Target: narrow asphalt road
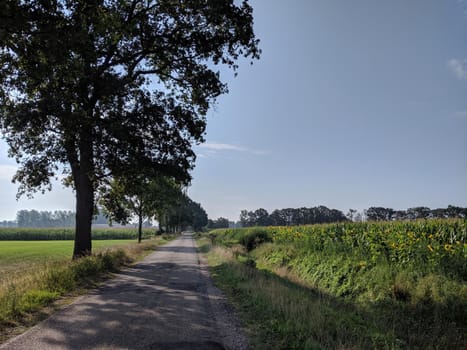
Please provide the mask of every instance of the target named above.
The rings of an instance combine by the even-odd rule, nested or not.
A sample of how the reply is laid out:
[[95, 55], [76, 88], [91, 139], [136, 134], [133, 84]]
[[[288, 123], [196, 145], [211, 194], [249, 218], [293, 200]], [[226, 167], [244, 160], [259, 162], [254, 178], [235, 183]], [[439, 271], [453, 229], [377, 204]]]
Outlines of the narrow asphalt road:
[[246, 349], [247, 343], [238, 326], [238, 322], [231, 314], [218, 290], [212, 286], [205, 266], [200, 264], [192, 236], [187, 233], [159, 248], [148, 256], [140, 263], [124, 271], [94, 291], [80, 298], [75, 302], [25, 333], [0, 346], [0, 349], [42, 349], [46, 350], [65, 349], [204, 349]]

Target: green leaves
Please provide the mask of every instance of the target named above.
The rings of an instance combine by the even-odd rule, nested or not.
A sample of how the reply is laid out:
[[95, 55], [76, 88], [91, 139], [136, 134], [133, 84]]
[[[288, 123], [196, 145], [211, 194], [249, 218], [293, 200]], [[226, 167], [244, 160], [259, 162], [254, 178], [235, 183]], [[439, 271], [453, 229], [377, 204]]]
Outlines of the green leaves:
[[[135, 0], [107, 1], [29, 1], [5, 0], [0, 5], [0, 128], [10, 148], [10, 154], [22, 165], [15, 179], [21, 184], [19, 194], [50, 188], [50, 179], [60, 167], [65, 176], [72, 176], [77, 196], [77, 240], [87, 241], [76, 245], [75, 257], [90, 250], [90, 225], [95, 191], [105, 186], [107, 178], [128, 179], [143, 174], [143, 179], [165, 175], [187, 184], [196, 158], [192, 148], [192, 144], [202, 142], [206, 124], [205, 115], [217, 96], [228, 91], [213, 67], [221, 63], [236, 69], [235, 61], [241, 56], [257, 59], [259, 55], [258, 42], [254, 35], [251, 8], [245, 0], [239, 7], [230, 0], [166, 0], [143, 2]], [[127, 209], [114, 207], [124, 217]]]
[[[48, 173], [53, 173], [53, 163], [59, 163], [66, 168], [72, 167], [71, 160], [78, 160], [82, 157], [78, 146], [80, 139], [87, 138], [93, 145], [93, 172], [97, 179], [107, 174], [123, 172], [135, 167], [156, 168], [182, 180], [187, 180], [195, 159], [191, 146], [192, 142], [202, 142], [205, 129], [205, 115], [210, 105], [217, 96], [228, 91], [211, 64], [223, 63], [235, 68], [234, 62], [240, 55], [258, 59], [259, 51], [252, 27], [251, 7], [245, 1], [238, 7], [231, 1], [161, 1], [144, 4], [138, 1], [98, 2], [73, 1], [59, 2], [36, 1], [20, 2], [11, 0], [2, 3], [2, 19], [0, 26], [0, 117], [2, 130], [12, 148], [12, 153], [22, 165], [28, 158], [28, 168], [38, 169], [39, 165], [29, 167], [46, 152]], [[45, 176], [43, 181], [24, 182], [25, 190], [47, 183]], [[39, 157], [23, 157], [24, 153]], [[148, 78], [153, 83], [147, 87]], [[163, 85], [153, 85], [158, 80]], [[27, 178], [19, 176], [18, 181]]]
[[181, 186], [172, 179], [162, 176], [151, 178], [146, 178], [142, 176], [127, 178], [117, 178], [109, 182], [108, 186], [101, 189], [100, 196], [101, 196], [100, 203], [106, 208], [106, 212], [109, 217], [117, 222], [128, 223], [132, 216], [136, 216], [141, 215], [148, 218], [154, 217], [158, 211], [175, 204], [182, 195]]

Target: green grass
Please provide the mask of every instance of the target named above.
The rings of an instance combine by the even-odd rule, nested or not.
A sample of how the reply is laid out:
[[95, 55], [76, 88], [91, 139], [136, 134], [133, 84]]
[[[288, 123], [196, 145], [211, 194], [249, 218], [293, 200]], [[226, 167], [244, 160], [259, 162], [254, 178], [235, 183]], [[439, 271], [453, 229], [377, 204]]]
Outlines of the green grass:
[[399, 349], [398, 341], [391, 327], [377, 327], [365, 313], [330, 296], [299, 285], [266, 271], [253, 268], [241, 263], [224, 250], [216, 248], [208, 255], [211, 268], [211, 272], [217, 286], [221, 288], [236, 306], [248, 328], [253, 349], [269, 350], [274, 349], [298, 349], [302, 350], [321, 349]]
[[[20, 274], [28, 270], [37, 269], [38, 265], [42, 265], [71, 259], [74, 241], [0, 241], [0, 271], [3, 271], [0, 275], [0, 283], [14, 275]], [[99, 240], [93, 242], [93, 250], [97, 252], [108, 247], [112, 247], [134, 243], [133, 240]]]
[[[116, 272], [123, 266], [141, 258], [174, 236], [159, 236], [155, 238], [146, 240], [139, 244], [133, 241], [93, 241], [94, 255], [75, 260], [71, 260], [73, 241], [23, 242], [0, 242], [0, 267], [1, 271], [0, 290], [0, 342], [18, 333], [16, 330], [31, 326], [45, 317], [58, 305], [56, 302], [68, 296], [77, 295], [94, 286], [108, 276], [110, 272]], [[4, 271], [10, 271], [7, 275]]]
[[250, 331], [254, 348], [264, 349], [467, 349], [467, 293], [466, 272], [465, 237], [467, 225], [465, 220], [438, 220], [434, 221], [303, 226], [299, 227], [281, 227], [217, 230], [206, 235], [198, 241], [200, 251], [207, 254], [215, 282], [238, 307]]

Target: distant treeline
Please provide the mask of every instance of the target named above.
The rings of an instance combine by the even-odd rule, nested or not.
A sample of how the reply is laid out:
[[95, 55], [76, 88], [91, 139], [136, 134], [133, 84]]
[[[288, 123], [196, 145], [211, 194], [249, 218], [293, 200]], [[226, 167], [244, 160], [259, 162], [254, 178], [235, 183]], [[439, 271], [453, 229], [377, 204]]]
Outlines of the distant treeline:
[[[467, 208], [458, 207], [450, 205], [446, 208], [431, 209], [427, 207], [416, 207], [405, 210], [395, 210], [391, 208], [377, 207], [371, 207], [364, 211], [367, 220], [374, 221], [408, 220], [424, 219], [431, 218], [467, 218]], [[348, 218], [352, 219], [352, 215]]]
[[[16, 218], [16, 222], [9, 221], [4, 224], [6, 225], [0, 225], [0, 227], [17, 227], [22, 228], [31, 227], [40, 228], [63, 227], [73, 227], [75, 224], [75, 219], [76, 213], [72, 211], [59, 210], [53, 211], [21, 210], [17, 212]], [[93, 219], [93, 224], [107, 224], [108, 222], [106, 217], [101, 212]]]
[[17, 223], [16, 221], [8, 220], [2, 220], [4, 221], [0, 221], [0, 227], [9, 228], [17, 227]]
[[[351, 208], [345, 216], [342, 211], [321, 206], [309, 208], [296, 208], [276, 209], [270, 213], [266, 210], [261, 208], [254, 211], [242, 210], [240, 216], [240, 223], [242, 227], [263, 226], [285, 226], [315, 224], [343, 222], [344, 221], [382, 221], [405, 220], [412, 220], [434, 218], [467, 218], [467, 208], [458, 207], [450, 205], [446, 208], [431, 209], [427, 207], [416, 207], [405, 210], [395, 210], [390, 208], [378, 207], [371, 207], [361, 213]], [[220, 226], [226, 227], [224, 220], [219, 219], [212, 221], [212, 228], [221, 228]]]
[[207, 228], [209, 229], [213, 229], [228, 228], [230, 225], [229, 219], [221, 217], [220, 218], [213, 220], [209, 219], [208, 222]]
[[16, 219], [18, 227], [36, 227], [40, 228], [53, 227], [69, 227], [74, 226], [75, 222], [75, 213], [71, 211], [58, 210], [53, 212], [49, 211], [25, 210], [21, 210], [17, 212]]
[[317, 206], [319, 207], [305, 208], [295, 208], [277, 209], [269, 214], [268, 211], [262, 208], [252, 211], [242, 210], [240, 216], [240, 222], [243, 227], [260, 226], [283, 226], [300, 225], [322, 223], [329, 223], [340, 222], [348, 220], [346, 216], [340, 211], [336, 209], [330, 209], [324, 206]]
[[[467, 208], [459, 207], [450, 205], [446, 208], [431, 209], [427, 207], [415, 207], [404, 210], [395, 210], [391, 208], [379, 207], [371, 207], [361, 212], [351, 208], [345, 215], [342, 211], [335, 209], [330, 209], [325, 206], [295, 208], [277, 209], [270, 213], [266, 210], [261, 208], [254, 211], [242, 210], [237, 224], [221, 217], [215, 220], [207, 220], [207, 216], [200, 206], [196, 203], [204, 213], [200, 219], [196, 229], [199, 229], [204, 226], [210, 229], [231, 227], [274, 226], [285, 226], [330, 223], [349, 221], [387, 221], [438, 218], [467, 218]], [[75, 223], [75, 212], [58, 210], [54, 211], [20, 210], [17, 214], [16, 221], [0, 221], [0, 227], [17, 227], [21, 228], [30, 227], [42, 228], [59, 227], [73, 227]], [[167, 218], [167, 224], [183, 223], [185, 225], [193, 225], [192, 220], [185, 219], [185, 214], [177, 212]], [[100, 212], [93, 220], [93, 224], [108, 224], [108, 219]], [[147, 227], [151, 226], [151, 222], [145, 222], [143, 226]], [[190, 208], [190, 213], [194, 211]]]

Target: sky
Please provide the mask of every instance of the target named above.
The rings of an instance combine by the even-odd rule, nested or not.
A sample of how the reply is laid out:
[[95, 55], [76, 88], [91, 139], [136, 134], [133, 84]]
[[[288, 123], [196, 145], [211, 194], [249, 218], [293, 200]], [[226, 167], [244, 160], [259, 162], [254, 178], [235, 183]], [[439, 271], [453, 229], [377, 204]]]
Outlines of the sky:
[[[362, 210], [371, 206], [380, 206], [401, 209], [417, 206], [436, 208], [450, 205], [467, 206], [467, 0], [396, 0], [390, 1], [298, 0], [286, 2], [281, 0], [249, 0], [254, 10], [255, 31], [262, 50], [261, 59], [252, 65], [241, 60], [237, 78], [226, 69], [221, 69], [221, 77], [229, 86], [229, 93], [220, 97], [208, 114], [206, 142], [195, 149], [198, 156], [189, 193], [192, 199], [202, 204], [210, 218], [224, 217], [237, 221], [242, 209], [252, 210], [325, 205], [345, 212], [350, 208]], [[6, 156], [7, 145], [0, 140], [0, 219], [14, 219], [17, 210], [24, 209], [50, 210], [61, 209], [73, 210], [75, 204], [72, 192], [56, 183], [52, 192], [35, 196], [34, 200], [15, 199], [16, 186], [9, 181], [17, 165]]]

